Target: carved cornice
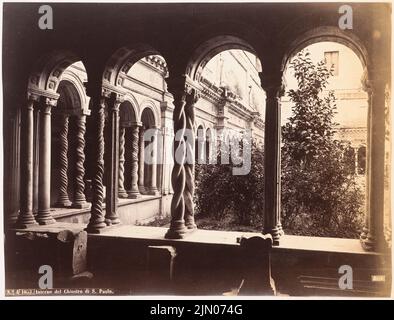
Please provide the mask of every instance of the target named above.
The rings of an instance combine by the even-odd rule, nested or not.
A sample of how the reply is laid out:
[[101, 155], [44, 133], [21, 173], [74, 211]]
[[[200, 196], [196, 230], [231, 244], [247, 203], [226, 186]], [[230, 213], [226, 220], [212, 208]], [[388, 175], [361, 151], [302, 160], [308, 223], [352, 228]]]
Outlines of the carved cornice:
[[131, 127], [142, 127], [142, 122], [136, 121], [127, 121], [121, 120], [120, 122], [120, 126], [124, 128]]
[[60, 95], [57, 93], [47, 91], [38, 89], [30, 88], [27, 93], [27, 99], [33, 101], [38, 101], [40, 100], [46, 104], [53, 106], [56, 106], [57, 102], [58, 99]]
[[168, 72], [168, 68], [166, 63], [164, 59], [163, 59], [158, 56], [153, 55], [149, 56], [146, 56], [143, 61], [144, 63], [154, 67], [157, 71], [157, 69], [161, 71], [162, 73], [167, 74]]

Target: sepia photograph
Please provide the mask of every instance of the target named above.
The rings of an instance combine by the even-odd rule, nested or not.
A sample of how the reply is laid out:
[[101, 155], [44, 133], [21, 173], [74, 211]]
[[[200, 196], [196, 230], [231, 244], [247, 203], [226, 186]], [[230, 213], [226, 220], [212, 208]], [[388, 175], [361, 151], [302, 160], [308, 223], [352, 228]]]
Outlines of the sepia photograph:
[[[351, 299], [392, 298], [391, 127], [392, 2], [166, 2], [49, 2], [2, 2], [2, 166], [3, 280], [2, 288], [5, 299], [58, 297], [111, 298], [124, 296], [148, 298], [166, 297], [192, 299], [196, 297], [278, 299]], [[197, 304], [191, 309], [153, 304], [148, 314], [184, 317], [189, 313], [202, 317], [223, 314], [242, 315], [242, 305], [235, 303], [226, 306]]]

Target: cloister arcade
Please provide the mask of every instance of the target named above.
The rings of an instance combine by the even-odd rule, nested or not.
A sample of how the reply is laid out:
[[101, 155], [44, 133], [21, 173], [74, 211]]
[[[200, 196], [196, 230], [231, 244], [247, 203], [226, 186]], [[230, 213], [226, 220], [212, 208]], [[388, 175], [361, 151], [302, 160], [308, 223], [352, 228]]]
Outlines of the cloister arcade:
[[[367, 210], [361, 241], [365, 250], [383, 251], [388, 246], [383, 234], [385, 216], [390, 212], [387, 163], [390, 151], [385, 144], [389, 130], [386, 119], [390, 102], [390, 41], [389, 12], [385, 4], [358, 4], [354, 12], [354, 30], [339, 30], [337, 4], [285, 4], [291, 8], [272, 4], [262, 5], [184, 5], [158, 9], [121, 5], [125, 11], [111, 25], [104, 24], [114, 6], [98, 5], [89, 19], [79, 19], [89, 8], [76, 9], [78, 5], [52, 5], [55, 14], [55, 30], [45, 31], [11, 24], [12, 17], [18, 14], [18, 9], [5, 5], [5, 30], [15, 28], [13, 32], [5, 33], [4, 62], [4, 183], [4, 211], [6, 226], [28, 229], [36, 224], [47, 225], [57, 223], [51, 213], [51, 207], [90, 208], [86, 228], [89, 234], [104, 234], [108, 228], [124, 223], [118, 213], [119, 204], [126, 200], [171, 194], [171, 224], [163, 236], [168, 239], [187, 238], [195, 228], [193, 197], [194, 188], [193, 165], [185, 163], [146, 164], [142, 151], [149, 143], [157, 144], [157, 137], [144, 141], [143, 132], [150, 129], [160, 131], [165, 144], [173, 144], [173, 152], [185, 153], [185, 148], [192, 148], [196, 155], [208, 160], [212, 154], [212, 147], [227, 119], [227, 113], [237, 101], [220, 88], [209, 98], [219, 101], [223, 96], [227, 102], [216, 125], [195, 121], [194, 108], [206, 91], [206, 83], [201, 79], [204, 65], [219, 52], [232, 49], [240, 49], [254, 54], [261, 61], [262, 69], [259, 75], [265, 93], [264, 138], [265, 170], [264, 233], [270, 233], [276, 246], [280, 248], [283, 235], [280, 216], [280, 98], [283, 93], [283, 72], [292, 56], [311, 43], [331, 41], [346, 45], [355, 52], [363, 64], [365, 90], [368, 94], [368, 142], [356, 152], [358, 159], [365, 158]], [[138, 60], [161, 56], [166, 61], [165, 79], [165, 102], [160, 105], [137, 102], [127, 89], [129, 74]], [[194, 143], [188, 145], [185, 139], [174, 140], [174, 131], [194, 129]], [[241, 109], [250, 130], [260, 126], [258, 116]], [[20, 29], [30, 37], [29, 45], [13, 36]], [[28, 4], [23, 9], [38, 20], [36, 4]], [[80, 83], [72, 72], [86, 72], [86, 83]], [[172, 166], [171, 177], [162, 174], [166, 165]], [[61, 159], [57, 168], [51, 167], [51, 158]], [[171, 158], [171, 154], [157, 155], [153, 147], [153, 157]]]

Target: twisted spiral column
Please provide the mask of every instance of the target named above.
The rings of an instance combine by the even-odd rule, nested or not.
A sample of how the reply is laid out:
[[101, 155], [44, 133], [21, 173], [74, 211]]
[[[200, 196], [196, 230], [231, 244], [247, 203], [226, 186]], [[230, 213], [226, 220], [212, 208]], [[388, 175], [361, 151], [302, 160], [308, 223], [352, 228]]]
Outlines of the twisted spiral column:
[[144, 138], [144, 129], [142, 126], [139, 130], [139, 155], [138, 174], [138, 188], [140, 193], [142, 194], [146, 194], [146, 190], [144, 185], [145, 181], [144, 180], [144, 169], [145, 165], [144, 152], [145, 145]]
[[175, 153], [173, 170], [172, 171], [171, 180], [174, 193], [171, 204], [171, 220], [170, 227], [165, 236], [165, 238], [176, 239], [184, 238], [183, 237], [187, 230], [185, 226], [184, 218], [185, 210], [185, 204], [184, 193], [186, 181], [186, 177], [185, 166], [184, 167], [186, 149], [184, 136], [186, 127], [185, 104], [185, 79], [180, 78], [170, 79], [167, 79], [168, 89], [174, 96], [174, 105], [175, 107], [173, 115], [174, 129], [174, 147]]
[[140, 197], [140, 194], [138, 184], [138, 163], [139, 135], [139, 128], [136, 124], [131, 127], [131, 151], [130, 155], [131, 165], [131, 186], [127, 193], [128, 193], [129, 198], [133, 198], [134, 199]]
[[55, 206], [62, 207], [70, 207], [72, 203], [69, 199], [68, 194], [68, 142], [69, 120], [69, 114], [61, 114], [61, 129], [59, 137], [60, 139], [59, 162], [60, 167], [59, 178], [60, 178], [59, 185], [59, 192], [58, 199]]
[[77, 128], [76, 137], [76, 171], [75, 184], [74, 199], [73, 207], [80, 208], [84, 208], [88, 207], [88, 203], [86, 202], [85, 191], [85, 184], [84, 180], [85, 172], [84, 161], [85, 163], [85, 151], [84, 153], [85, 145], [86, 121], [86, 115], [80, 115], [76, 121]]
[[186, 152], [187, 158], [185, 166], [185, 173], [186, 183], [184, 192], [185, 210], [185, 224], [188, 229], [193, 229], [197, 228], [194, 217], [194, 201], [195, 182], [194, 178], [195, 166], [195, 136], [194, 132], [195, 128], [195, 114], [194, 110], [195, 104], [199, 98], [197, 93], [193, 88], [191, 92], [186, 95], [185, 114], [186, 122], [186, 128], [188, 132], [186, 143]]
[[95, 172], [92, 181], [92, 197], [91, 216], [86, 231], [92, 233], [100, 233], [101, 230], [106, 227], [103, 210], [104, 192], [103, 182], [104, 168], [104, 135], [105, 113], [104, 109], [105, 107], [105, 102], [103, 97], [96, 99], [95, 103], [98, 105], [93, 108], [93, 115], [95, 116], [96, 124], [96, 130], [95, 135], [97, 142], [95, 165]]
[[127, 198], [127, 193], [124, 187], [124, 178], [125, 150], [125, 127], [122, 126], [120, 129], [119, 140], [119, 170], [118, 191], [118, 196], [121, 198]]

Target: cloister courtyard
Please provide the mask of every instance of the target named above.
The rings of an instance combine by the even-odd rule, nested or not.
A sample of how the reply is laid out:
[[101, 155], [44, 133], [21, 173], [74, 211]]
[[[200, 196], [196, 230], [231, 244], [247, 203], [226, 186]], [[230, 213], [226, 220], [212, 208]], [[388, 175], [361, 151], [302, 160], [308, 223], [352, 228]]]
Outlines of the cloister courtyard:
[[[391, 5], [383, 3], [353, 3], [343, 11], [338, 3], [170, 4], [100, 4], [52, 3], [40, 12], [38, 3], [6, 3], [3, 7], [3, 209], [5, 244], [6, 289], [39, 289], [40, 267], [51, 266], [54, 288], [99, 288], [115, 294], [333, 296], [389, 296], [391, 288], [391, 123]], [[342, 288], [338, 283], [344, 266], [353, 270], [352, 287]]]

